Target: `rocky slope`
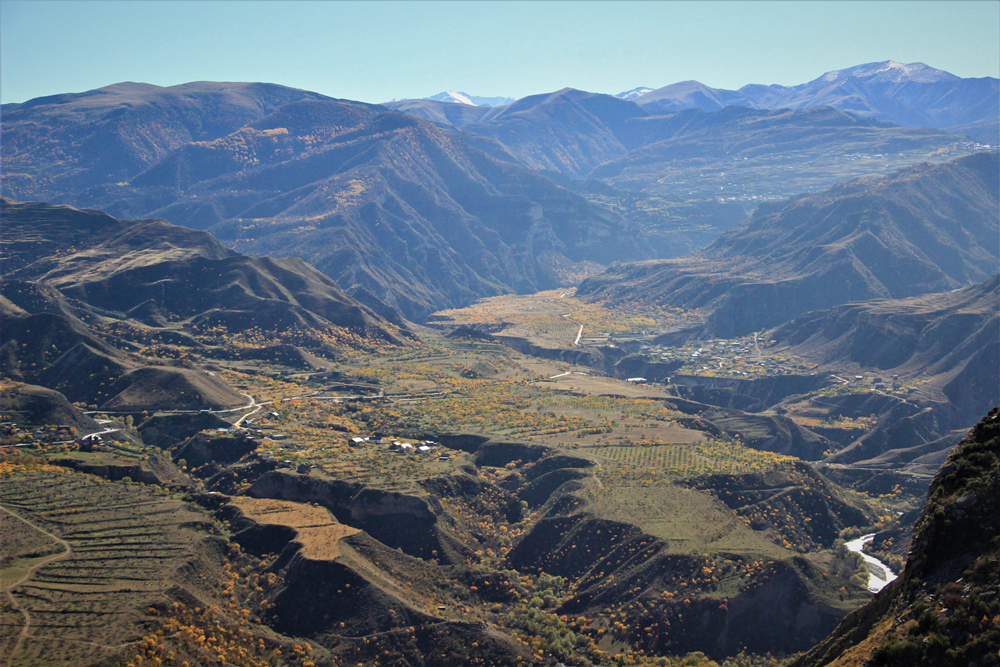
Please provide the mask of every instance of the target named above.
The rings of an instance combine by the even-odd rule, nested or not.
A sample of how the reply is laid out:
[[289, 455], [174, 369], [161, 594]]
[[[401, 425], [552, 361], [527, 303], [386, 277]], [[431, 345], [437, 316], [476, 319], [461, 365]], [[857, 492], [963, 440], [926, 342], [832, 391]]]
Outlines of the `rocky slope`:
[[1000, 508], [1000, 408], [994, 408], [957, 446], [935, 478], [922, 513], [916, 524], [912, 545], [902, 575], [866, 606], [847, 617], [832, 635], [793, 663], [796, 667], [866, 665], [873, 667], [913, 665], [942, 667], [997, 664], [1000, 645], [1000, 629], [995, 621], [1000, 614], [1000, 573], [998, 569], [998, 532], [995, 517]]

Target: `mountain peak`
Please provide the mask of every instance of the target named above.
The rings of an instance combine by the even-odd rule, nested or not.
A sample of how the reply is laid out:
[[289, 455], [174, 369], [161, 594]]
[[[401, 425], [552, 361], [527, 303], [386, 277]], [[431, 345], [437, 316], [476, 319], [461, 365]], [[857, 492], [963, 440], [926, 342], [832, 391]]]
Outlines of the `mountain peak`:
[[460, 92], [452, 92], [442, 92], [427, 98], [428, 100], [463, 104], [477, 106], [470, 98], [467, 94]]
[[448, 103], [453, 103], [477, 106], [493, 107], [498, 106], [505, 106], [515, 101], [513, 98], [498, 96], [500, 97], [489, 97], [470, 95], [463, 92], [456, 92], [446, 91], [423, 99]]
[[958, 80], [959, 77], [944, 71], [933, 68], [923, 63], [901, 63], [890, 60], [881, 62], [863, 64], [846, 69], [827, 72], [816, 80], [831, 82], [848, 78], [857, 78], [872, 82], [897, 83], [907, 82], [930, 83], [945, 81]]
[[625, 100], [632, 100], [642, 96], [655, 90], [649, 87], [640, 86], [627, 91], [616, 94], [615, 97]]

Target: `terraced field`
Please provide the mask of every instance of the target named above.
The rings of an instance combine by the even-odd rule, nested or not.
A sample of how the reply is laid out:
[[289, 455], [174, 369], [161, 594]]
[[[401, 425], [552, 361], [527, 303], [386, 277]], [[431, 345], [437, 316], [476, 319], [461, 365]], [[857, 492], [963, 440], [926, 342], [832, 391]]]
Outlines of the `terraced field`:
[[737, 444], [715, 441], [694, 444], [679, 444], [660, 442], [641, 442], [620, 446], [600, 446], [588, 448], [588, 452], [600, 457], [625, 464], [632, 473], [671, 473], [683, 476], [692, 476], [721, 473], [740, 474], [773, 470], [795, 459], [789, 456], [759, 451]]
[[6, 667], [107, 663], [140, 639], [148, 606], [197, 592], [214, 548], [209, 537], [213, 527], [206, 517], [158, 489], [136, 484], [111, 483], [81, 473], [13, 471], [0, 477], [0, 506], [3, 516], [2, 576], [5, 589], [0, 619], [0, 646]]

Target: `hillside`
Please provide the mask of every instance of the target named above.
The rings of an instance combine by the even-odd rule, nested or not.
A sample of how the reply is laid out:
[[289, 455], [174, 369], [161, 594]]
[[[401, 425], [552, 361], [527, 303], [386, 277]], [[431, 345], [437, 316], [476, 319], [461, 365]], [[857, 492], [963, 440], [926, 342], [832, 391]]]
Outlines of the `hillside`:
[[[92, 146], [99, 143], [100, 129], [73, 117], [59, 116], [54, 101], [29, 101], [4, 118], [4, 133], [16, 139], [10, 161], [4, 157], [4, 195], [36, 197], [80, 207], [100, 208], [123, 218], [158, 217], [192, 228], [209, 229], [224, 243], [251, 255], [291, 254], [310, 262], [362, 301], [389, 316], [393, 309], [414, 320], [440, 308], [463, 305], [479, 297], [513, 291], [526, 292], [566, 284], [615, 262], [650, 257], [635, 228], [619, 217], [525, 168], [495, 158], [435, 124], [373, 105], [298, 96], [212, 135], [182, 137], [167, 150], [149, 152], [149, 160], [128, 162], [125, 167], [104, 168]], [[69, 155], [53, 157], [34, 149], [47, 138], [34, 130], [54, 115], [72, 131], [82, 136]], [[118, 120], [137, 136], [160, 130], [163, 122], [126, 109]], [[93, 163], [86, 181], [59, 178], [63, 162]], [[33, 182], [7, 176], [25, 160], [32, 161]], [[172, 88], [150, 91], [151, 103], [164, 104], [179, 92]], [[504, 149], [479, 137], [472, 142], [503, 158]], [[91, 95], [102, 115], [115, 112], [100, 104], [108, 95]], [[224, 90], [228, 84], [198, 84], [206, 90]], [[207, 106], [198, 113], [215, 113]]]
[[4, 257], [2, 363], [5, 376], [60, 391], [72, 400], [111, 410], [226, 408], [244, 404], [247, 400], [217, 376], [190, 362], [202, 356], [228, 358], [281, 357], [298, 364], [322, 363], [320, 357], [335, 358], [349, 348], [403, 344], [406, 335], [345, 294], [333, 282], [298, 259], [248, 258], [225, 248], [209, 234], [174, 226], [160, 220], [122, 221], [102, 213], [40, 203], [23, 203], [2, 199]]
[[864, 607], [847, 617], [830, 637], [792, 663], [796, 667], [866, 665], [876, 667], [903, 665], [944, 667], [995, 664], [1000, 643], [1000, 630], [994, 621], [1000, 613], [1000, 574], [997, 570], [998, 535], [995, 517], [1000, 508], [1000, 408], [995, 408], [974, 427], [952, 453], [935, 478], [916, 526], [905, 568], [898, 579]]
[[[760, 109], [800, 109], [825, 106], [910, 127], [969, 129], [955, 126], [988, 124], [995, 135], [998, 121], [998, 80], [991, 77], [965, 79], [920, 63], [907, 64], [885, 61], [828, 72], [810, 82], [794, 86], [750, 84], [737, 90], [715, 89], [695, 81], [680, 82], [657, 89], [634, 99], [642, 107], [661, 113], [674, 112], [692, 108], [713, 112], [731, 104]], [[982, 141], [990, 138], [977, 132], [973, 136]]]
[[924, 164], [880, 178], [856, 180], [815, 195], [797, 197], [777, 205], [760, 206], [748, 222], [734, 229], [702, 251], [683, 259], [618, 266], [581, 284], [577, 294], [589, 299], [655, 304], [698, 310], [705, 316], [704, 334], [729, 337], [776, 326], [804, 312], [872, 298], [899, 298], [953, 289], [985, 280], [997, 269], [998, 157], [995, 153], [970, 156], [941, 165]]
[[273, 84], [195, 82], [166, 88], [143, 83], [125, 82], [81, 93], [70, 93], [40, 98], [17, 104], [4, 104], [2, 108], [4, 141], [2, 147], [4, 195], [24, 200], [52, 200], [53, 195], [76, 192], [101, 184], [126, 181], [181, 145], [198, 141], [211, 141], [228, 134], [288, 103], [301, 100], [330, 99], [322, 95]]
[[[0, 413], [2, 421], [33, 426], [65, 426], [79, 434], [101, 430], [93, 419], [84, 414], [60, 393], [40, 386], [13, 382], [6, 379], [0, 382]], [[65, 434], [63, 438], [69, 438], [70, 434]]]
[[[897, 384], [920, 378], [920, 385], [907, 399], [933, 405], [938, 431], [970, 424], [993, 405], [1000, 403], [1000, 300], [1000, 277], [994, 276], [986, 282], [958, 290], [898, 300], [876, 300], [806, 313], [770, 333], [777, 342], [773, 353], [792, 355], [846, 375], [872, 368]], [[913, 460], [935, 466], [935, 452], [928, 441], [905, 452], [898, 449], [899, 439], [878, 428], [832, 458], [832, 462], [856, 461], [881, 455], [886, 447], [895, 445], [891, 458], [897, 462]], [[909, 425], [932, 419], [928, 412], [919, 412], [908, 419]]]

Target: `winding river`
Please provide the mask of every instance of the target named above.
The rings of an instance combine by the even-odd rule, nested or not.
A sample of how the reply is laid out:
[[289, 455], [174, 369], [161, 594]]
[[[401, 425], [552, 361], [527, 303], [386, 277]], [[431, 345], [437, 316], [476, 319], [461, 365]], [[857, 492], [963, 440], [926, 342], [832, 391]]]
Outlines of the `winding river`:
[[890, 568], [877, 559], [867, 554], [862, 551], [864, 545], [871, 542], [874, 538], [876, 534], [872, 533], [847, 542], [846, 546], [849, 551], [859, 553], [865, 561], [866, 567], [870, 574], [868, 582], [868, 590], [874, 593], [880, 591], [889, 583], [897, 578]]

